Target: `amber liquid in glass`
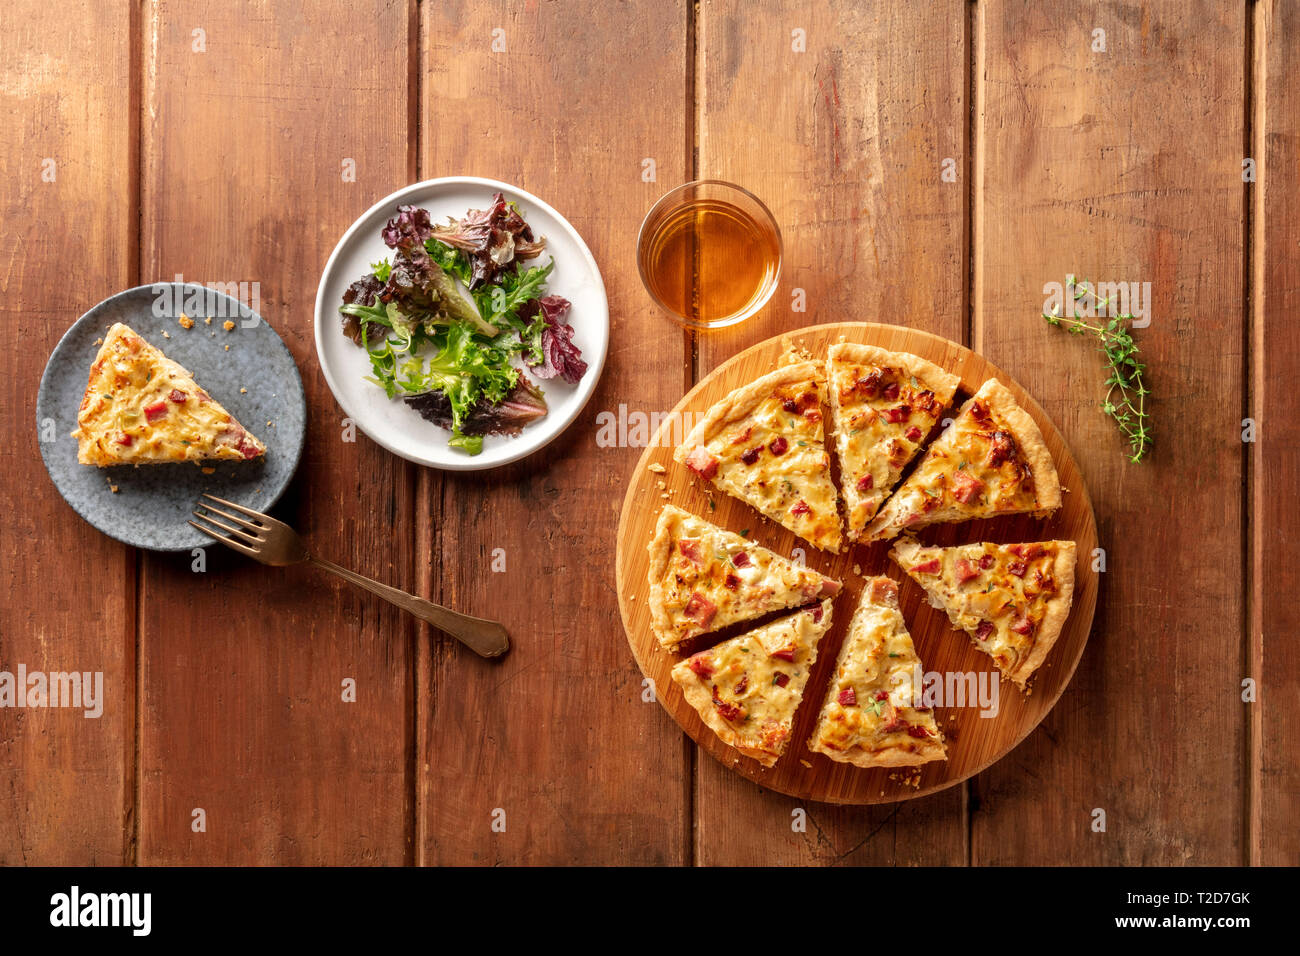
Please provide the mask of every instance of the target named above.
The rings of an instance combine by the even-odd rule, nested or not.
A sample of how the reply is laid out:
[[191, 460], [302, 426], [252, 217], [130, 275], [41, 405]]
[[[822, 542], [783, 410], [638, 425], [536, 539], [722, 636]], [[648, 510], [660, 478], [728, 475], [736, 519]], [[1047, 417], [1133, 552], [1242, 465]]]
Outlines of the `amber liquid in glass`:
[[643, 268], [652, 292], [670, 309], [692, 325], [726, 325], [766, 293], [780, 264], [779, 238], [773, 230], [731, 203], [707, 198], [685, 205], [668, 215], [645, 246]]

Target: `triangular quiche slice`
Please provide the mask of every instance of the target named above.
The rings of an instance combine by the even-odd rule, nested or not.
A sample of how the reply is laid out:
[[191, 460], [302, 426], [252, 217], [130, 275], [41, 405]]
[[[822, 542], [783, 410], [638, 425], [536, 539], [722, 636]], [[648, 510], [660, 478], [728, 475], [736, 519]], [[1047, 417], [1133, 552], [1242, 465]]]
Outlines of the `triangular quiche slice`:
[[186, 370], [121, 322], [112, 325], [90, 369], [87, 388], [78, 412], [78, 427], [71, 435], [78, 440], [78, 461], [90, 465], [148, 464], [179, 461], [240, 460], [257, 458], [265, 453], [265, 446], [204, 391]]
[[832, 601], [828, 599], [700, 652], [676, 664], [670, 673], [689, 703], [724, 743], [771, 768], [789, 745], [795, 715], [817, 653], [817, 644], [831, 625]]
[[675, 506], [666, 505], [660, 514], [654, 535], [648, 546], [650, 599], [653, 629], [662, 647], [673, 651], [686, 640], [730, 625], [834, 595], [840, 590], [840, 582], [797, 564], [733, 532], [727, 531]]
[[925, 546], [910, 538], [903, 538], [889, 552], [894, 561], [930, 594], [931, 603], [946, 611], [954, 626], [967, 632], [976, 646], [990, 655], [1001, 672], [1023, 689], [1059, 637], [1071, 607], [1075, 574], [1076, 546], [1073, 541], [1048, 541], [1007, 545], [982, 543], [946, 548]]
[[836, 490], [830, 475], [829, 456], [825, 448], [822, 409], [824, 363], [807, 361], [785, 366], [735, 390], [711, 408], [675, 452], [675, 460], [685, 464], [705, 481], [749, 504], [820, 549], [838, 553], [842, 539]]
[[917, 467], [864, 530], [863, 541], [889, 540], [907, 529], [943, 522], [955, 522], [1028, 512], [1043, 516], [1061, 505], [1061, 488], [1055, 467], [1037, 424], [1016, 402], [1007, 387], [991, 378], [965, 403], [951, 425], [930, 445]]
[[922, 687], [921, 664], [899, 607], [897, 584], [886, 576], [868, 578], [841, 649], [816, 728], [807, 743], [809, 749], [837, 761], [863, 767], [917, 765], [946, 758], [946, 746], [931, 709], [919, 707]]
[[828, 395], [847, 520], [847, 537], [856, 541], [894, 487], [906, 465], [913, 459], [953, 398], [960, 383], [959, 377], [918, 356], [862, 344], [841, 342], [830, 346], [827, 363]]

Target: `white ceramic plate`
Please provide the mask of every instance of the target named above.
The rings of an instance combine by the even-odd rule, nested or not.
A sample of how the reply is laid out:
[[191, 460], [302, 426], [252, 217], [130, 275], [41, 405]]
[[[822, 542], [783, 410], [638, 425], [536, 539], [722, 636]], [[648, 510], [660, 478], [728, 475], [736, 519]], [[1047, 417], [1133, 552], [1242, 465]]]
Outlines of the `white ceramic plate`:
[[[448, 177], [417, 183], [395, 192], [374, 205], [349, 227], [329, 258], [319, 285], [315, 307], [315, 334], [318, 357], [327, 382], [345, 415], [372, 439], [391, 452], [416, 463], [447, 470], [483, 470], [515, 461], [540, 449], [562, 432], [580, 413], [596, 387], [606, 357], [609, 332], [608, 303], [599, 270], [584, 240], [560, 214], [536, 197], [506, 183], [475, 177]], [[556, 378], [540, 382], [548, 407], [548, 415], [526, 426], [518, 436], [486, 436], [482, 453], [472, 456], [448, 445], [449, 432], [429, 422], [399, 399], [389, 400], [381, 389], [365, 377], [372, 373], [366, 353], [343, 334], [338, 309], [347, 286], [370, 271], [370, 264], [392, 255], [379, 233], [403, 203], [426, 208], [435, 223], [464, 216], [468, 210], [486, 208], [497, 191], [516, 203], [536, 236], [545, 236], [548, 250], [535, 261], [540, 265], [553, 258], [556, 266], [547, 279], [547, 293], [561, 295], [573, 304], [567, 319], [575, 330], [574, 340], [589, 368], [575, 386]]]

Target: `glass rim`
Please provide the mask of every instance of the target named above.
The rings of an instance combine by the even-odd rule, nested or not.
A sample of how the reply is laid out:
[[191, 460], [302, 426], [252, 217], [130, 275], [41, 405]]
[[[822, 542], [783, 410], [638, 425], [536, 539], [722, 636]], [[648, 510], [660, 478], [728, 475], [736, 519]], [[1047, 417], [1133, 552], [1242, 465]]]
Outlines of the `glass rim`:
[[[635, 248], [639, 276], [643, 287], [657, 307], [674, 320], [680, 328], [706, 331], [735, 325], [754, 315], [768, 303], [777, 289], [784, 260], [784, 244], [779, 224], [767, 204], [750, 190], [733, 182], [717, 179], [697, 179], [680, 184], [662, 195], [647, 211], [639, 228]], [[725, 322], [705, 324], [690, 321], [663, 302], [654, 289], [646, 273], [642, 250], [647, 237], [647, 227], [664, 206], [678, 199], [680, 194], [689, 189], [702, 186], [714, 186], [737, 192], [755, 205], [770, 225], [776, 238], [777, 257], [775, 269], [766, 294]]]

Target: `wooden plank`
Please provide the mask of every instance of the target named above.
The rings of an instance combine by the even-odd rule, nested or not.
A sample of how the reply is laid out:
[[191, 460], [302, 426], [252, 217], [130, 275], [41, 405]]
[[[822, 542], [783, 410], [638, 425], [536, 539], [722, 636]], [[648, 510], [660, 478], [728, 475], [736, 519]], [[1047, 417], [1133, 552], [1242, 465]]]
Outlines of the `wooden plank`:
[[[57, 496], [44, 470], [31, 414], [45, 359], [68, 327], [91, 305], [132, 282], [134, 245], [130, 23], [126, 5], [99, 6], [74, 17], [51, 16], [46, 4], [22, 0], [7, 6], [0, 41], [0, 106], [10, 121], [0, 163], [4, 232], [0, 239], [0, 319], [10, 340], [23, 346], [5, 350], [0, 396], [14, 450], [0, 476], [0, 494], [13, 503], [0, 534], [0, 550], [6, 557], [0, 579], [0, 670], [102, 672], [103, 712], [96, 720], [75, 709], [0, 710], [0, 865], [113, 865], [126, 860], [124, 829], [130, 815], [135, 702], [135, 555], [86, 524]], [[75, 421], [54, 422], [53, 440], [67, 442]], [[75, 263], [75, 280], [53, 280], [52, 274]]]
[[[126, 858], [123, 825], [130, 813], [131, 755], [134, 744], [134, 553], [100, 535], [57, 498], [45, 474], [29, 414], [47, 355], [69, 325], [94, 302], [131, 282], [133, 260], [117, 252], [135, 241], [130, 209], [132, 175], [129, 22], [126, 10], [100, 11], [77, 22], [49, 22], [43, 7], [23, 2], [9, 12], [15, 22], [0, 35], [0, 101], [16, 120], [0, 160], [6, 230], [0, 244], [2, 312], [7, 330], [33, 347], [12, 351], [5, 357], [4, 407], [13, 410], [14, 439], [23, 449], [0, 479], [7, 500], [23, 502], [2, 532], [4, 552], [16, 558], [7, 562], [0, 616], [0, 670], [103, 672], [104, 716], [87, 720], [80, 710], [3, 710], [0, 723], [0, 863], [58, 864], [117, 863]], [[57, 582], [79, 580], [78, 594], [94, 595], [93, 623]], [[50, 283], [50, 262], [77, 261], [76, 283]], [[117, 56], [100, 58], [105, 36], [121, 38]], [[75, 422], [53, 422], [55, 440], [64, 441]]]
[[[784, 263], [780, 286], [764, 312], [740, 326], [699, 337], [697, 372], [702, 375], [735, 352], [785, 329], [846, 319], [903, 324], [961, 341], [965, 338], [966, 239], [967, 15], [965, 3], [889, 4], [785, 0], [756, 7], [738, 0], [720, 0], [699, 6], [697, 69], [700, 177], [735, 181], [767, 201], [783, 231]], [[953, 788], [902, 809], [805, 806], [811, 821], [803, 834], [791, 832], [793, 801], [760, 790], [703, 756], [697, 762], [697, 860], [710, 864], [845, 862], [876, 864], [965, 862], [966, 828], [962, 788]], [[806, 293], [806, 312], [793, 312], [796, 288]], [[943, 180], [944, 160], [952, 160], [955, 182]]]
[[[420, 670], [422, 861], [429, 863], [682, 863], [686, 857], [687, 810], [684, 751], [679, 733], [656, 703], [642, 701], [641, 676], [623, 640], [612, 582], [618, 504], [640, 449], [597, 442], [597, 415], [667, 411], [682, 393], [683, 339], [677, 328], [653, 312], [632, 264], [639, 218], [659, 194], [688, 174], [683, 117], [687, 11], [683, 2], [612, 5], [592, 0], [559, 4], [495, 2], [423, 4], [422, 177], [471, 172], [512, 182], [549, 202], [583, 234], [603, 272], [610, 303], [612, 341], [603, 379], [587, 409], [562, 437], [528, 461], [480, 475], [428, 475], [418, 514], [427, 524], [427, 586], [447, 604], [504, 621], [515, 640], [512, 652], [498, 663], [476, 659], [446, 637], [436, 636]], [[505, 549], [506, 574], [488, 571], [494, 548]], [[642, 181], [647, 158], [654, 161], [657, 182]], [[491, 830], [496, 809], [504, 810], [505, 832]], [[557, 272], [551, 287], [562, 295], [563, 275]]]
[[[975, 346], [1032, 390], [1071, 443], [1093, 496], [1107, 562], [1093, 639], [1070, 689], [1036, 735], [979, 778], [972, 828], [972, 862], [984, 864], [1233, 864], [1243, 861], [1244, 710], [1240, 698], [1243, 639], [1240, 397], [1243, 387], [1243, 274], [1244, 6], [1222, 4], [1014, 3], [992, 0], [979, 6], [976, 42]], [[1095, 349], [1042, 322], [1046, 282], [1064, 283], [1070, 273], [1100, 281], [1150, 282], [1150, 326], [1134, 332], [1148, 366], [1157, 444], [1148, 462], [1129, 465], [1115, 425], [1098, 408], [1105, 371]], [[1106, 832], [1093, 832], [1096, 809], [1105, 811]], [[1200, 560], [1206, 541], [1214, 542], [1212, 560]]]
[[1300, 379], [1300, 354], [1291, 319], [1300, 303], [1300, 265], [1295, 254], [1300, 203], [1294, 183], [1300, 155], [1300, 8], [1270, 0], [1255, 7], [1254, 149], [1259, 181], [1251, 189], [1253, 217], [1253, 303], [1252, 392], [1246, 415], [1256, 419], [1260, 438], [1251, 448], [1251, 658], [1248, 673], [1260, 687], [1259, 702], [1252, 707], [1252, 807], [1250, 861], [1259, 865], [1294, 865], [1300, 858], [1300, 770], [1294, 758], [1295, 741], [1300, 734], [1300, 653], [1294, 637], [1300, 630], [1300, 611], [1293, 596], [1300, 591], [1300, 575], [1294, 557], [1300, 530], [1295, 504], [1300, 492], [1300, 424], [1295, 415], [1294, 383]]
[[[319, 371], [312, 338], [313, 304], [321, 267], [339, 235], [377, 198], [409, 179], [407, 58], [412, 18], [406, 5], [385, 0], [333, 0], [303, 8], [293, 3], [216, 4], [194, 1], [146, 5], [143, 167], [143, 271], [147, 277], [260, 282], [260, 312], [286, 341], [302, 372], [309, 403], [309, 424], [302, 469], [277, 513], [298, 527], [318, 554], [400, 587], [413, 586], [412, 468], [363, 438], [345, 442], [342, 416]], [[207, 551], [207, 573], [192, 574], [189, 557], [150, 557], [145, 563], [142, 600], [141, 863], [399, 864], [412, 858], [413, 790], [413, 626], [409, 618], [346, 584], [303, 568], [267, 570], [214, 547]], [[342, 681], [355, 679], [357, 703], [342, 702]], [[192, 831], [194, 809], [206, 810], [206, 833]], [[343, 175], [353, 160], [355, 183]]]

